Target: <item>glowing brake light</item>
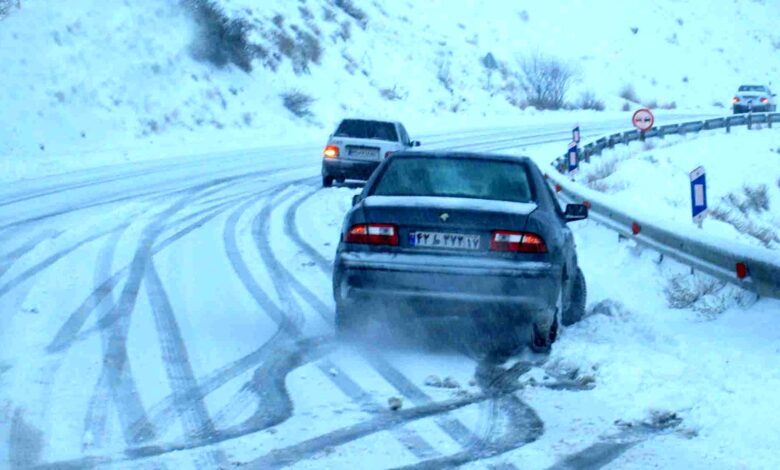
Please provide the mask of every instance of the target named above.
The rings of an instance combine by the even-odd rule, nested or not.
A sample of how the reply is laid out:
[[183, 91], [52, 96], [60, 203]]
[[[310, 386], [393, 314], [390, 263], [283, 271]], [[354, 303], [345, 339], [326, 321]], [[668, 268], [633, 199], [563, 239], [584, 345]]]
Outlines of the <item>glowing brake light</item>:
[[760, 100], [760, 102], [765, 104], [769, 101], [767, 97], [762, 97]]
[[327, 145], [329, 146], [326, 146], [323, 152], [323, 157], [332, 159], [334, 158], [338, 158], [339, 154], [340, 154], [340, 150], [338, 146], [331, 145]]
[[734, 103], [735, 104], [740, 102], [740, 98], [735, 96], [734, 98], [733, 96], [732, 103]]
[[345, 240], [348, 243], [364, 244], [383, 245], [390, 245], [397, 246], [399, 242], [398, 230], [396, 226], [391, 224], [358, 224], [352, 226], [347, 233]]
[[492, 231], [492, 236], [490, 246], [491, 251], [521, 252], [526, 253], [546, 253], [547, 249], [546, 245], [542, 237], [534, 233], [510, 231], [500, 230]]

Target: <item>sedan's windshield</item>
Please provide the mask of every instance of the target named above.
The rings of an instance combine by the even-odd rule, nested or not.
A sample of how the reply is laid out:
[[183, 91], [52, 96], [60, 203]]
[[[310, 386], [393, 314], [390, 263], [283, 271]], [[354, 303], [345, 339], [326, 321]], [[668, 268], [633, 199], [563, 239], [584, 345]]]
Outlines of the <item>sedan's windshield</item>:
[[766, 92], [766, 89], [767, 90], [765, 86], [749, 85], [744, 85], [740, 87], [738, 91], [743, 92]]
[[372, 195], [401, 196], [427, 196], [460, 197], [519, 202], [530, 202], [533, 198], [526, 166], [520, 162], [459, 158], [424, 157], [414, 158], [405, 157], [392, 160], [372, 190]]
[[345, 119], [339, 126], [334, 135], [337, 137], [346, 137], [390, 141], [398, 141], [398, 136], [394, 124], [389, 122], [374, 121], [350, 119]]

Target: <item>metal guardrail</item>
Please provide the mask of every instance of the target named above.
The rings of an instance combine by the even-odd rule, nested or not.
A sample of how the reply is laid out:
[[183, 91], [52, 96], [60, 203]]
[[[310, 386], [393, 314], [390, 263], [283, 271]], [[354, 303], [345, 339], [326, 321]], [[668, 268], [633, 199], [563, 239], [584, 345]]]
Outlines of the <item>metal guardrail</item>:
[[[755, 247], [725, 239], [703, 234], [696, 228], [679, 227], [659, 221], [641, 220], [619, 209], [604, 195], [567, 179], [565, 172], [568, 158], [564, 155], [551, 163], [559, 173], [547, 175], [556, 184], [556, 190], [563, 199], [569, 202], [589, 201], [591, 218], [619, 233], [693, 268], [711, 275], [720, 280], [734, 284], [763, 296], [780, 299], [780, 252], [763, 248]], [[603, 137], [583, 146], [582, 159], [588, 162], [592, 156], [599, 155], [606, 148], [611, 148], [620, 143], [626, 144], [641, 139], [662, 138], [666, 135], [696, 133], [706, 130], [725, 129], [728, 133], [731, 127], [765, 124], [780, 123], [780, 113], [762, 113], [758, 114], [736, 115], [719, 118], [666, 125], [646, 132], [641, 136], [636, 129]]]

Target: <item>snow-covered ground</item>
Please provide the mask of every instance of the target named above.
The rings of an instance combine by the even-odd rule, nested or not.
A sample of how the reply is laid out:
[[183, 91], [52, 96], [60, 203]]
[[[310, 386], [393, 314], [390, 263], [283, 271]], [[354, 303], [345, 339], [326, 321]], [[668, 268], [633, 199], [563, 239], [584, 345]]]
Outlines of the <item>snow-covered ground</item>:
[[[780, 6], [774, 1], [542, 2], [382, 2], [365, 0], [120, 2], [69, 0], [66, 7], [50, 0], [0, 2], [0, 57], [4, 71], [0, 94], [4, 125], [0, 127], [0, 455], [0, 468], [334, 468], [470, 468], [511, 469], [780, 468], [780, 432], [773, 422], [780, 340], [775, 326], [780, 301], [758, 298], [638, 247], [591, 221], [572, 224], [589, 289], [587, 318], [564, 331], [548, 356], [523, 355], [503, 364], [488, 363], [470, 352], [468, 332], [437, 331], [436, 346], [377, 337], [367, 344], [340, 344], [334, 340], [331, 265], [341, 223], [356, 188], [319, 188], [320, 150], [333, 125], [346, 114], [401, 119], [427, 149], [461, 149], [531, 155], [543, 169], [566, 148], [572, 125], [580, 123], [585, 141], [629, 127], [630, 109], [651, 104], [674, 109], [656, 109], [657, 124], [724, 114], [733, 90], [742, 82], [771, 82], [780, 68]], [[708, 170], [711, 213], [701, 231], [756, 244], [762, 228], [778, 232], [778, 130], [733, 130], [731, 135], [712, 133], [617, 148], [585, 165], [577, 181], [601, 174], [591, 185], [648, 218], [689, 226], [688, 171], [701, 164]], [[518, 76], [521, 60], [537, 52], [562, 60], [577, 72], [566, 102], [576, 107], [582, 93], [593, 92], [607, 110], [538, 111], [527, 106]], [[202, 59], [208, 23], [190, 7], [210, 3], [224, 10], [223, 20], [246, 29], [251, 65], [219, 67]], [[295, 92], [312, 100], [300, 108], [285, 104], [284, 95]]]
[[[780, 354], [780, 337], [772, 327], [780, 304], [725, 286], [702, 290], [710, 280], [690, 274], [688, 269], [638, 248], [590, 221], [572, 225], [589, 288], [589, 317], [565, 331], [549, 357], [522, 356], [502, 365], [479, 362], [454, 334], [436, 349], [417, 344], [346, 345], [333, 342], [330, 265], [343, 215], [356, 188], [318, 188], [318, 166], [309, 162], [307, 148], [299, 148], [283, 162], [267, 157], [275, 150], [248, 156], [214, 157], [166, 165], [78, 174], [44, 183], [16, 185], [2, 193], [0, 227], [0, 467], [214, 468], [244, 463], [250, 468], [385, 468], [389, 467], [546, 468], [645, 468], [649, 466], [707, 468], [776, 468], [779, 433], [764, 417], [773, 415], [772, 394], [780, 381], [772, 366]], [[530, 147], [545, 133], [561, 140], [555, 124], [523, 136], [477, 135], [459, 141], [465, 147]], [[454, 388], [431, 386], [433, 376], [447, 380]], [[401, 398], [401, 410], [389, 411], [388, 399]]]
[[[6, 181], [101, 165], [219, 151], [321, 142], [341, 117], [353, 114], [402, 119], [414, 136], [457, 129], [520, 126], [541, 122], [607, 119], [619, 115], [628, 122], [629, 113], [620, 111], [627, 102], [631, 110], [640, 104], [675, 105], [677, 109], [707, 114], [723, 112], [736, 87], [743, 82], [771, 82], [780, 68], [777, 2], [740, 1], [723, 3], [714, 8], [707, 1], [489, 3], [436, 0], [424, 2], [372, 2], [365, 0], [310, 0], [306, 2], [258, 2], [251, 0], [216, 0], [212, 3], [225, 11], [225, 21], [241, 21], [247, 31], [248, 47], [256, 52], [249, 73], [233, 65], [222, 67], [192, 57], [206, 36], [188, 5], [199, 2], [120, 2], [109, 7], [102, 0], [70, 0], [66, 9], [49, 0], [22, 0], [0, 20], [0, 59], [4, 71], [0, 97], [5, 124], [0, 129], [0, 178]], [[566, 101], [576, 105], [586, 90], [604, 102], [609, 117], [595, 111], [539, 112], [522, 106], [526, 98], [519, 81], [520, 60], [536, 52], [558, 58], [577, 72]], [[298, 91], [314, 100], [296, 116], [284, 105], [283, 94]], [[637, 97], [621, 98], [626, 86], [632, 87]], [[488, 53], [494, 57], [496, 69], [485, 68]]]
[[704, 232], [726, 239], [776, 249], [780, 246], [780, 130], [765, 127], [758, 129], [735, 128], [728, 134], [723, 131], [707, 132], [649, 140], [645, 143], [633, 142], [627, 146], [621, 145], [592, 158], [591, 163], [584, 163], [576, 180], [598, 191], [607, 193], [614, 205], [645, 220], [663, 221], [668, 224], [692, 225], [691, 215], [690, 172], [701, 165], [706, 169], [709, 216], [702, 225]]

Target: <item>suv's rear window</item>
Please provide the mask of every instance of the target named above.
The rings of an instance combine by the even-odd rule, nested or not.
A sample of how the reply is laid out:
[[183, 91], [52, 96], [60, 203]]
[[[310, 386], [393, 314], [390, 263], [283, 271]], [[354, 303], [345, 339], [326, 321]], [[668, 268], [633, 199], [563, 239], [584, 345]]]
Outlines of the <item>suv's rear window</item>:
[[350, 119], [342, 121], [334, 135], [337, 137], [348, 137], [389, 141], [398, 141], [398, 136], [395, 127], [393, 123], [377, 121], [357, 120]]
[[523, 163], [494, 160], [438, 157], [421, 157], [417, 158], [403, 157], [391, 161], [376, 183], [371, 194], [390, 196], [426, 196], [459, 197], [522, 202], [530, 202], [533, 198], [527, 168]]

